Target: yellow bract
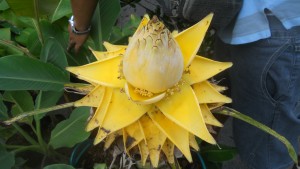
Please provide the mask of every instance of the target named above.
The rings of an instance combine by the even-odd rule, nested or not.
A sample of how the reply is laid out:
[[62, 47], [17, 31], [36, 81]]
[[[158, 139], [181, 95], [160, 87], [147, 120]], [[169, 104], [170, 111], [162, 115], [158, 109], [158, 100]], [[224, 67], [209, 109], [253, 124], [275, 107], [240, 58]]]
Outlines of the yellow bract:
[[[225, 103], [230, 103], [231, 99], [219, 93], [223, 88], [206, 81], [216, 74], [230, 67], [231, 63], [218, 62], [196, 55], [211, 21], [212, 13], [198, 23], [182, 32], [171, 34], [159, 20], [155, 17], [151, 20], [146, 16], [131, 39], [128, 46], [116, 45], [104, 42], [107, 51], [92, 51], [98, 61], [79, 67], [68, 67], [67, 70], [75, 74], [79, 78], [93, 84], [87, 88], [90, 92], [83, 98], [75, 103], [75, 106], [89, 106], [97, 108], [89, 121], [86, 129], [89, 131], [98, 128], [98, 133], [95, 139], [95, 145], [105, 139], [105, 149], [109, 148], [117, 136], [123, 136], [124, 148], [128, 154], [136, 146], [140, 151], [142, 163], [145, 164], [149, 155], [151, 163], [154, 167], [158, 166], [161, 150], [166, 155], [168, 162], [174, 163], [174, 147], [178, 148], [188, 160], [192, 161], [190, 147], [200, 150], [195, 138], [197, 137], [211, 144], [217, 143], [209, 132], [206, 125], [223, 126], [209, 110]], [[77, 91], [83, 89], [76, 87]]]
[[183, 59], [182, 54], [178, 45], [168, 29], [155, 17], [149, 21], [147, 25], [136, 31], [131, 40], [126, 50], [123, 60], [123, 73], [127, 82], [133, 86], [138, 88], [143, 89], [153, 93], [161, 93], [175, 85], [181, 78], [183, 70]]

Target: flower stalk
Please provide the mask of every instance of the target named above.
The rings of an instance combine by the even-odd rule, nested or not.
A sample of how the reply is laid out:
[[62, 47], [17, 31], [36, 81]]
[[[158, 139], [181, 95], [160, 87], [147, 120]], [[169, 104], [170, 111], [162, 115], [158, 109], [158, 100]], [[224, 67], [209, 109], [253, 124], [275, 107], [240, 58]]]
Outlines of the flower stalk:
[[48, 112], [62, 109], [74, 106], [74, 102], [70, 102], [72, 103], [67, 103], [59, 105], [54, 106], [52, 107], [40, 109], [32, 111], [25, 113], [22, 114], [5, 121], [1, 122], [1, 124], [8, 125], [10, 125], [26, 117], [27, 117], [40, 114], [46, 113]]
[[241, 113], [233, 109], [224, 106], [224, 107], [217, 108], [215, 111], [212, 112], [215, 114], [220, 114], [230, 116], [236, 118], [254, 126], [271, 135], [275, 137], [279, 140], [286, 146], [290, 156], [296, 164], [298, 163], [298, 159], [297, 154], [291, 143], [284, 137], [278, 133], [267, 126], [257, 121], [252, 118]]

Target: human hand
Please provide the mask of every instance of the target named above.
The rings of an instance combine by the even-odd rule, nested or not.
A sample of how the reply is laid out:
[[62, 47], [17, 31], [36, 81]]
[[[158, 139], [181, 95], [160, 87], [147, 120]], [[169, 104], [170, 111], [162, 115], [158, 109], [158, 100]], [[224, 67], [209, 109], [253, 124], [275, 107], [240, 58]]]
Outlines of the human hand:
[[70, 24], [68, 28], [69, 36], [69, 43], [67, 49], [68, 51], [72, 51], [73, 50], [75, 54], [78, 54], [81, 48], [87, 39], [89, 35], [89, 33], [83, 34], [75, 34], [72, 30]]

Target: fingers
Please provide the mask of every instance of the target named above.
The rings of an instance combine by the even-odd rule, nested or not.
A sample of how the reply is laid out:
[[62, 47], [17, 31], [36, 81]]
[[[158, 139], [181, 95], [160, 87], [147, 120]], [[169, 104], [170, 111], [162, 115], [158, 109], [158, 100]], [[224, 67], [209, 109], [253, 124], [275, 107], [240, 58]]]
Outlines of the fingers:
[[78, 54], [81, 48], [81, 45], [79, 45], [75, 44], [74, 49], [75, 54]]
[[71, 52], [74, 47], [76, 44], [76, 43], [70, 40], [69, 39], [69, 43], [67, 49], [68, 52]]
[[80, 35], [75, 34], [72, 32], [70, 32], [69, 35], [69, 43], [67, 47], [67, 51], [70, 52], [74, 51], [75, 54], [78, 54], [81, 48], [87, 39], [89, 35], [88, 34]]

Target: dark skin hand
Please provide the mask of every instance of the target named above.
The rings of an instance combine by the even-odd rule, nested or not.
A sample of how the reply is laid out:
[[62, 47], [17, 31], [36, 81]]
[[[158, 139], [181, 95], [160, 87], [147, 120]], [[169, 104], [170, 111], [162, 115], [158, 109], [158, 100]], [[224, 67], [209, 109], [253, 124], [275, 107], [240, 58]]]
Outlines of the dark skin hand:
[[[98, 0], [70, 0], [74, 18], [75, 28], [78, 31], [84, 31], [88, 29], [90, 27], [91, 21], [93, 14], [98, 2]], [[88, 38], [89, 34], [81, 34], [79, 35], [72, 32], [70, 24], [68, 29], [69, 33], [69, 44], [67, 48], [68, 52], [74, 50], [75, 54], [77, 54], [82, 46]]]

